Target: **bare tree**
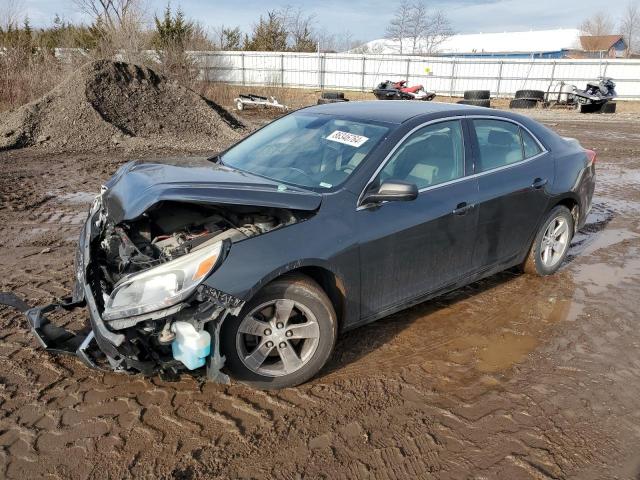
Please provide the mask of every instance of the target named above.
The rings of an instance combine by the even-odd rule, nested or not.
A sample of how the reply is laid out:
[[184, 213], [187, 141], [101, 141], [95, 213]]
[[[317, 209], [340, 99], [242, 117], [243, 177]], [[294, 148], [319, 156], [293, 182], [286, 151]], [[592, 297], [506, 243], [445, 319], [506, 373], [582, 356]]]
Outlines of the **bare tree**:
[[99, 49], [99, 55], [110, 56], [119, 51], [128, 61], [137, 61], [142, 59], [141, 51], [149, 46], [149, 37], [144, 30], [146, 13], [143, 4], [143, 0], [72, 0], [76, 7], [90, 16], [102, 35], [102, 41]]
[[301, 52], [311, 52], [315, 50], [317, 45], [317, 36], [314, 31], [314, 27], [316, 22], [314, 14], [307, 14], [299, 7], [294, 7], [287, 5], [279, 11], [283, 19], [284, 25], [288, 35], [287, 45], [291, 50]]
[[321, 51], [326, 52], [331, 52], [338, 51], [338, 43], [337, 38], [335, 33], [329, 32], [326, 28], [322, 28], [317, 34], [317, 45]]
[[427, 28], [428, 21], [428, 15], [429, 13], [426, 4], [421, 2], [417, 2], [410, 6], [411, 10], [411, 14], [407, 22], [407, 33], [411, 43], [411, 54], [416, 54], [418, 51], [419, 43]]
[[397, 7], [394, 15], [390, 21], [386, 31], [386, 38], [398, 43], [397, 47], [398, 53], [402, 55], [404, 53], [403, 46], [404, 41], [410, 36], [410, 26], [411, 18], [414, 9], [414, 5], [409, 3], [401, 2]]
[[5, 31], [19, 26], [22, 16], [23, 8], [23, 4], [21, 0], [0, 0], [0, 29]]
[[427, 17], [420, 41], [418, 43], [420, 50], [415, 52], [428, 55], [432, 55], [437, 53], [442, 43], [454, 34], [449, 20], [443, 11], [438, 10], [429, 14]]
[[[430, 10], [425, 2], [417, 1], [412, 3], [404, 3], [400, 5], [387, 30], [387, 38], [397, 41], [399, 53], [422, 54], [432, 55], [437, 52], [438, 48], [452, 33], [450, 22], [444, 12], [439, 10]], [[404, 44], [410, 41], [410, 52], [408, 52]]]
[[629, 56], [637, 50], [636, 41], [640, 35], [640, 9], [637, 2], [630, 1], [627, 5], [623, 13], [620, 28], [620, 30], [625, 39], [627, 46], [627, 56]]
[[354, 51], [354, 49], [362, 48], [364, 42], [361, 40], [353, 37], [353, 35], [349, 30], [345, 30], [338, 34], [337, 35], [337, 45], [338, 51], [350, 52], [355, 53], [359, 53]]
[[579, 28], [583, 35], [596, 36], [609, 35], [614, 33], [614, 24], [609, 15], [606, 12], [600, 11], [594, 14], [580, 24]]

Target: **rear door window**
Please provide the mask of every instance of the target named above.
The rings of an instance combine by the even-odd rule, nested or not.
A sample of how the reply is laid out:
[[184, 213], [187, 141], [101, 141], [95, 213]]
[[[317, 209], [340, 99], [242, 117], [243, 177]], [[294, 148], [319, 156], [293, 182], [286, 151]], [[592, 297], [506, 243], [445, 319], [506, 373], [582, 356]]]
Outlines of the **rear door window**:
[[482, 172], [491, 170], [522, 161], [525, 157], [520, 135], [520, 127], [514, 123], [497, 120], [480, 119], [472, 121], [475, 131], [479, 148], [479, 165], [476, 165], [476, 172]]

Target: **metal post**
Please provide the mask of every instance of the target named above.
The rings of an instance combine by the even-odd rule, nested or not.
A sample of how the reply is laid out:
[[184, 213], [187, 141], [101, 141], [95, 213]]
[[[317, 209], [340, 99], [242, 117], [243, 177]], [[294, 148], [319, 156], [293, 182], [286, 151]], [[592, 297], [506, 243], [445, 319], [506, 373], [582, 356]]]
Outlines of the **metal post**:
[[[556, 66], [558, 62], [554, 60], [550, 77], [549, 85], [547, 89], [547, 91], [546, 100], [549, 101], [550, 95], [556, 92], [552, 92], [551, 89], [552, 88], [555, 75]], [[559, 91], [557, 95], [557, 100], [559, 103], [561, 91]], [[562, 91], [562, 88], [558, 89]]]
[[602, 72], [602, 77], [606, 77], [607, 68], [609, 64], [609, 63], [608, 59], [604, 64], [604, 68]]
[[405, 79], [407, 83], [407, 86], [409, 86], [409, 82], [410, 64], [411, 60], [409, 57], [407, 60], [406, 70], [406, 74]]
[[362, 58], [362, 68], [361, 87], [361, 91], [365, 92], [365, 85], [366, 65], [366, 58], [364, 55]]
[[499, 68], [497, 80], [496, 97], [497, 98], [501, 97], [500, 96], [500, 91], [502, 76], [503, 66], [504, 62], [502, 59], [499, 64]]
[[318, 82], [318, 88], [322, 90], [322, 59], [319, 47], [318, 48], [318, 62], [317, 66]]
[[602, 51], [599, 51], [599, 72], [600, 76], [602, 76], [603, 66], [603, 60]]
[[452, 60], [451, 83], [450, 81], [450, 97], [453, 97], [455, 80], [456, 68], [456, 59], [455, 56]]
[[281, 60], [280, 65], [281, 84], [281, 87], [284, 87], [284, 54], [281, 54], [280, 59]]
[[245, 72], [245, 52], [241, 53], [241, 72], [242, 84], [243, 86], [246, 85]]

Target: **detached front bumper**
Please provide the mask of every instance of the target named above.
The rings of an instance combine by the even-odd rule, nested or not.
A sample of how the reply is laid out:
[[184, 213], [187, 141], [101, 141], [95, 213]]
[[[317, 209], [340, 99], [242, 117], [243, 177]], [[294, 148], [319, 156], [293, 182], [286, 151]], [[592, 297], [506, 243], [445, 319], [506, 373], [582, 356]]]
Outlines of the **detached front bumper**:
[[[24, 313], [28, 321], [29, 327], [42, 347], [52, 353], [74, 355], [78, 357], [89, 367], [104, 370], [138, 373], [148, 375], [164, 372], [168, 374], [181, 370], [181, 363], [172, 359], [164, 360], [155, 354], [142, 360], [138, 356], [139, 351], [131, 342], [127, 335], [109, 327], [102, 318], [88, 278], [91, 260], [90, 245], [99, 233], [99, 213], [93, 208], [81, 232], [75, 260], [75, 273], [76, 279], [73, 296], [48, 305], [32, 308], [12, 293], [0, 293], [0, 303], [10, 306]], [[214, 295], [215, 291], [205, 286], [198, 294], [214, 305], [207, 310], [210, 322], [209, 327], [212, 338], [211, 358], [207, 363], [207, 378], [228, 384], [229, 378], [220, 372], [225, 360], [220, 354], [219, 345], [219, 331], [226, 314], [238, 308], [238, 305], [225, 304]], [[80, 332], [73, 332], [51, 323], [46, 316], [56, 310], [70, 311], [84, 307], [88, 310], [90, 325]], [[182, 305], [153, 313], [154, 319], [163, 319], [171, 316], [181, 309]]]
[[[75, 270], [76, 278], [73, 296], [44, 306], [31, 308], [14, 294], [8, 293], [0, 293], [0, 303], [11, 306], [24, 313], [32, 332], [41, 346], [52, 353], [76, 355], [90, 368], [116, 370], [126, 370], [131, 369], [150, 374], [155, 370], [155, 362], [142, 362], [133, 357], [127, 352], [125, 335], [111, 330], [106, 326], [100, 314], [92, 291], [86, 279], [90, 260], [90, 243], [96, 234], [98, 226], [96, 222], [98, 214], [93, 208], [82, 229], [75, 260]], [[79, 332], [73, 332], [53, 324], [48, 320], [47, 315], [58, 309], [69, 311], [86, 306], [89, 313], [90, 326]]]
[[42, 347], [53, 353], [69, 354], [78, 356], [84, 363], [93, 368], [98, 368], [89, 352], [91, 343], [95, 338], [93, 331], [78, 333], [71, 332], [61, 327], [51, 324], [45, 315], [57, 309], [71, 310], [85, 305], [85, 301], [73, 302], [70, 298], [58, 303], [54, 303], [41, 307], [31, 308], [24, 302], [12, 293], [0, 293], [0, 303], [15, 308], [25, 314], [32, 332]]

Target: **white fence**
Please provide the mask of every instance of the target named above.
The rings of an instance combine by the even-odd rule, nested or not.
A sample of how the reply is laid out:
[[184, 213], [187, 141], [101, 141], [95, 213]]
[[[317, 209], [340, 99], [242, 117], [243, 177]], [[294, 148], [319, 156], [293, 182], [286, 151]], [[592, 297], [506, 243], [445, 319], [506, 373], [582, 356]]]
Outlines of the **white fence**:
[[534, 89], [546, 91], [552, 82], [565, 81], [584, 89], [585, 83], [603, 76], [614, 78], [620, 99], [640, 99], [640, 60], [612, 59], [598, 59], [580, 60], [426, 57], [378, 55], [219, 51], [215, 52], [189, 52], [199, 66], [202, 79], [244, 85], [259, 85], [369, 91], [381, 81], [387, 79], [408, 79], [410, 84], [423, 84], [427, 90], [446, 96], [461, 96], [465, 90], [488, 89], [496, 97], [512, 96], [518, 89]]

